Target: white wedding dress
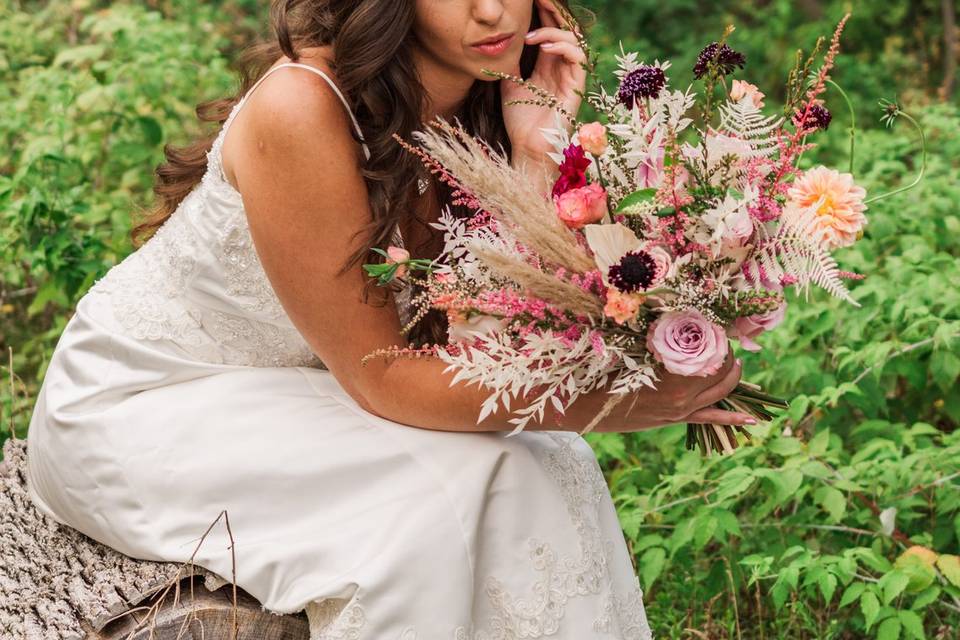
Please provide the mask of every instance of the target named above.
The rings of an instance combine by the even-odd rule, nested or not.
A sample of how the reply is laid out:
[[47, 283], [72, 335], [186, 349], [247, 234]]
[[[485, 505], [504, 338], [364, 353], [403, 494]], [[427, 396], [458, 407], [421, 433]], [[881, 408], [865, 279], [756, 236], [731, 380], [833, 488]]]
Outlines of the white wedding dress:
[[[209, 152], [207, 174], [151, 239], [102, 277], [80, 301], [57, 345], [39, 393], [28, 434], [28, 488], [37, 507], [52, 518], [130, 556], [150, 560], [187, 562], [210, 525], [226, 509], [235, 543], [236, 583], [276, 614], [308, 611], [312, 639], [397, 640], [505, 640], [532, 638], [641, 640], [651, 638], [640, 589], [610, 495], [591, 447], [576, 433], [553, 431], [459, 433], [415, 428], [376, 417], [360, 408], [312, 352], [283, 309], [258, 261], [240, 195], [223, 175], [220, 152], [224, 136], [247, 96], [236, 105]], [[233, 574], [228, 534], [221, 519], [199, 547], [194, 562], [227, 579]], [[272, 68], [298, 67], [318, 73], [337, 91], [331, 79], [313, 66], [289, 63]]]

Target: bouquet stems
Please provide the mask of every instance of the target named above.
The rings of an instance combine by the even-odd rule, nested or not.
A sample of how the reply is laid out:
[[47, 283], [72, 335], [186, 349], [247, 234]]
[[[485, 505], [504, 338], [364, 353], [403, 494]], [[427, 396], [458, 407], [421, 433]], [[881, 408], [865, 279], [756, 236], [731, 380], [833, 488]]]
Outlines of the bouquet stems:
[[[739, 445], [736, 435], [738, 433], [749, 439], [749, 433], [744, 426], [736, 425], [721, 425], [697, 423], [689, 423], [687, 427], [686, 448], [692, 450], [699, 447], [704, 456], [710, 456], [714, 452], [724, 454], [733, 452]], [[775, 415], [768, 410], [771, 408], [787, 409], [788, 405], [787, 401], [762, 392], [759, 386], [746, 382], [741, 382], [730, 395], [715, 405], [721, 409], [748, 414], [762, 421], [769, 421]]]

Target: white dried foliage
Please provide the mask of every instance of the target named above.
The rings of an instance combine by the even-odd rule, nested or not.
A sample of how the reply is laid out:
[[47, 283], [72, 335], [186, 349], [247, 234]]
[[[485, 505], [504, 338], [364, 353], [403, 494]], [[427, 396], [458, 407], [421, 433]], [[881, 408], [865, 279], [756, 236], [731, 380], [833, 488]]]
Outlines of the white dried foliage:
[[749, 99], [743, 99], [738, 101], [727, 101], [719, 104], [720, 124], [719, 129], [728, 135], [747, 141], [751, 149], [750, 154], [744, 154], [740, 157], [764, 157], [772, 155], [778, 151], [778, 147], [776, 134], [780, 129], [784, 121], [784, 117], [772, 116], [764, 116], [761, 110]]
[[815, 285], [856, 306], [860, 306], [851, 296], [840, 276], [840, 270], [836, 261], [823, 246], [817, 223], [816, 207], [809, 207], [803, 210], [795, 209], [781, 216], [778, 227], [772, 233], [765, 229], [759, 230], [762, 236], [750, 260], [743, 265], [743, 271], [749, 274], [756, 282], [764, 279], [779, 283], [786, 275], [796, 279], [796, 287], [809, 295], [810, 284]]

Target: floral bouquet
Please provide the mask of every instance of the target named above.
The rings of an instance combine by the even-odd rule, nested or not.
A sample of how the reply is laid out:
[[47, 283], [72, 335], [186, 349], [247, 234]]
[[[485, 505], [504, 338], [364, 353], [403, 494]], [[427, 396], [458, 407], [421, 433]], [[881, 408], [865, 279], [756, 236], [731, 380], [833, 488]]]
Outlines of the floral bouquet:
[[[438, 261], [410, 260], [408, 254], [391, 246], [383, 263], [365, 267], [384, 286], [398, 279], [418, 278], [414, 323], [432, 309], [445, 312], [450, 324], [447, 344], [385, 351], [372, 355], [431, 353], [446, 362], [458, 381], [481, 384], [491, 392], [482, 409], [479, 421], [522, 394], [530, 403], [513, 413], [514, 434], [549, 407], [561, 413], [583, 393], [605, 387], [612, 397], [581, 433], [589, 432], [621, 400], [644, 386], [655, 387], [661, 371], [684, 376], [708, 376], [717, 372], [728, 355], [728, 338], [736, 339], [745, 350], [758, 350], [757, 337], [782, 321], [786, 308], [784, 290], [819, 287], [856, 305], [844, 282], [861, 276], [841, 270], [830, 252], [856, 243], [865, 224], [866, 192], [847, 174], [825, 166], [801, 169], [799, 163], [811, 136], [828, 127], [832, 118], [821, 98], [830, 78], [846, 16], [840, 23], [818, 69], [813, 70], [822, 43], [790, 73], [784, 114], [764, 114], [764, 94], [749, 82], [727, 79], [745, 65], [745, 57], [725, 43], [732, 29], [702, 51], [692, 72], [706, 85], [701, 101], [693, 91], [670, 88], [669, 62], [642, 63], [634, 52], [617, 56], [619, 88], [609, 95], [588, 66], [597, 89], [583, 96], [604, 121], [581, 122], [558, 107], [556, 128], [541, 130], [554, 147], [559, 173], [550, 193], [540, 193], [531, 178], [512, 167], [506, 155], [439, 117], [428, 130], [414, 133], [421, 147], [396, 139], [454, 191], [454, 202], [476, 212], [459, 218], [446, 209], [436, 227], [445, 233], [445, 250]], [[768, 420], [771, 408], [787, 404], [743, 382], [720, 406]], [[737, 447], [736, 426], [688, 425], [687, 447], [727, 453]], [[548, 94], [526, 84], [545, 104], [557, 107]]]

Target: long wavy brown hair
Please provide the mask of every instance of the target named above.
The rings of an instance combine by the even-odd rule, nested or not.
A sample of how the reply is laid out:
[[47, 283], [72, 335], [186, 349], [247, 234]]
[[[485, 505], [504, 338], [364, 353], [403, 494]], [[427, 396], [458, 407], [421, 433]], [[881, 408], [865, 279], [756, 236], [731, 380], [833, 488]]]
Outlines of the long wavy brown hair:
[[[383, 248], [390, 242], [393, 230], [404, 216], [414, 216], [416, 193], [411, 187], [424, 173], [420, 160], [403, 149], [391, 136], [395, 134], [409, 141], [412, 132], [423, 127], [421, 115], [425, 92], [417, 73], [413, 59], [415, 0], [272, 0], [270, 12], [273, 39], [252, 44], [241, 52], [237, 64], [241, 82], [236, 95], [200, 103], [195, 110], [201, 121], [223, 124], [236, 103], [283, 54], [296, 62], [302, 49], [330, 46], [335, 80], [357, 119], [370, 152], [369, 160], [361, 159], [361, 169], [368, 191], [372, 220], [345, 270], [364, 260], [380, 261], [372, 248]], [[138, 247], [174, 213], [180, 203], [201, 180], [207, 167], [207, 156], [219, 129], [183, 147], [164, 145], [165, 161], [156, 168], [155, 202], [130, 231], [134, 246]], [[498, 81], [475, 81], [456, 118], [472, 133], [510, 154], [511, 148], [503, 119]], [[529, 78], [535, 66], [539, 50], [536, 46], [525, 46], [520, 63], [521, 77]], [[434, 180], [434, 192], [441, 206], [450, 196], [450, 188]], [[541, 26], [537, 10], [533, 10], [532, 30]], [[570, 10], [568, 0], [553, 0], [559, 5]], [[415, 255], [419, 248], [409, 247]], [[351, 134], [360, 141], [352, 127]]]

